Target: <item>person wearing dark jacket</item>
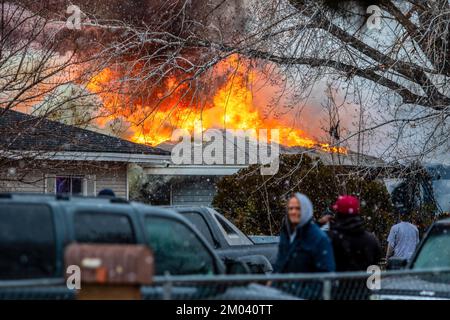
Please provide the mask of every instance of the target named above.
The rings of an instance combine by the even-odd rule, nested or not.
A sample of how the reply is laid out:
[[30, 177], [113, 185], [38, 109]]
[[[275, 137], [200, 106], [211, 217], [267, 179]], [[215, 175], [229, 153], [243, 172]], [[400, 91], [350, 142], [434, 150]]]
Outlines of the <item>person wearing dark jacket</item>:
[[[297, 193], [288, 200], [288, 210], [282, 224], [280, 235], [279, 248], [276, 262], [274, 266], [274, 272], [279, 273], [299, 273], [330, 272], [335, 271], [335, 265], [331, 243], [326, 234], [317, 226], [313, 220], [313, 207], [311, 201], [303, 194]], [[323, 295], [323, 285], [321, 281], [313, 280], [306, 281], [292, 281], [273, 283], [273, 285], [279, 289], [301, 298], [306, 299], [320, 299]]]
[[313, 207], [311, 202], [308, 197], [297, 192], [288, 202], [288, 211], [281, 229], [278, 254], [274, 268], [274, 272], [279, 273], [298, 273], [321, 272], [330, 272], [335, 271], [335, 265], [331, 243], [326, 234], [317, 226], [313, 220]]
[[366, 271], [370, 265], [376, 265], [380, 261], [382, 253], [378, 239], [371, 233], [365, 230], [363, 218], [360, 215], [360, 205], [357, 197], [345, 195], [339, 197], [335, 204], [333, 205], [333, 209], [336, 213], [335, 220], [330, 226], [329, 235], [332, 243], [336, 266], [336, 271]]

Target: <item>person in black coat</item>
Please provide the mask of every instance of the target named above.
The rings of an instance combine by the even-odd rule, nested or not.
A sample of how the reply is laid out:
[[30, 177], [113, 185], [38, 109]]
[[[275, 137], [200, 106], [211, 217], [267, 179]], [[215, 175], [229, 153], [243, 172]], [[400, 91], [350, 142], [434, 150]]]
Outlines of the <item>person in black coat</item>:
[[344, 195], [346, 196], [340, 196], [332, 208], [336, 213], [334, 220], [330, 225], [329, 236], [331, 240], [336, 264], [336, 271], [366, 271], [369, 266], [378, 264], [382, 255], [381, 248], [378, 240], [375, 235], [365, 230], [363, 218], [360, 215], [360, 205], [357, 197]]

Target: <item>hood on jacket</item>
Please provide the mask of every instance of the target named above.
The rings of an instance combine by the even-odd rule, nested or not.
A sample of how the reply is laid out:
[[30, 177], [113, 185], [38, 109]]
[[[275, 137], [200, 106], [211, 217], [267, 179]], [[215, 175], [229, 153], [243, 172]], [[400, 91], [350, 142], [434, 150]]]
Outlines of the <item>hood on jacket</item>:
[[331, 227], [331, 229], [333, 229], [341, 232], [350, 233], [360, 233], [364, 231], [364, 221], [362, 217], [360, 216], [344, 216], [338, 215], [335, 221]]
[[[294, 196], [299, 200], [301, 213], [300, 220], [299, 225], [298, 223], [297, 229], [302, 227], [312, 220], [313, 216], [313, 207], [312, 203], [309, 198], [305, 195], [300, 193], [295, 193]], [[286, 217], [287, 228], [288, 228], [289, 233], [291, 233], [290, 222], [288, 217]]]

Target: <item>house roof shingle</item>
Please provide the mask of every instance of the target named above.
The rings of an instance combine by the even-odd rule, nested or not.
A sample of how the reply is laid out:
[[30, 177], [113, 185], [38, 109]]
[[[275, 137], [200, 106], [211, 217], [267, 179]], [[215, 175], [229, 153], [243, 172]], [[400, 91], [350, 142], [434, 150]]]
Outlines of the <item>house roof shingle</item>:
[[68, 125], [54, 121], [11, 110], [0, 110], [0, 150], [29, 151], [68, 152], [101, 152], [133, 154], [169, 155], [167, 151], [157, 148], [135, 143], [89, 130], [84, 129]]

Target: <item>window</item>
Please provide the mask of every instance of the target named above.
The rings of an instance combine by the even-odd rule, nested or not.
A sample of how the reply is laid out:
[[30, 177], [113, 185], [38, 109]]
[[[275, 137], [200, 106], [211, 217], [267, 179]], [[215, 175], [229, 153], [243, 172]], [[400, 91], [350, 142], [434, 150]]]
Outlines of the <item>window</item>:
[[419, 253], [413, 265], [413, 269], [420, 269], [441, 268], [443, 269], [450, 268], [450, 226], [438, 226], [440, 225], [434, 227], [431, 231]]
[[210, 274], [214, 272], [214, 259], [206, 247], [194, 233], [184, 225], [174, 220], [165, 218], [148, 216], [145, 221], [145, 226], [148, 242], [154, 253], [155, 258], [156, 274], [163, 275], [166, 271], [173, 275], [202, 274]]
[[0, 204], [0, 280], [9, 280], [31, 278], [51, 277], [55, 275], [56, 250], [54, 224], [51, 209], [45, 205], [31, 204]]
[[214, 218], [215, 217], [224, 236], [227, 242], [230, 246], [245, 245], [249, 245], [253, 244], [251, 240], [248, 239], [246, 235], [242, 233], [239, 229], [226, 219], [215, 211], [209, 208], [213, 213]]
[[78, 176], [56, 176], [55, 180], [56, 188], [56, 193], [61, 194], [82, 195], [83, 193], [83, 178]]
[[216, 246], [211, 231], [204, 218], [197, 212], [182, 212], [183, 216], [185, 216], [200, 232], [212, 246]]
[[96, 175], [62, 175], [46, 174], [45, 181], [45, 192], [48, 193], [64, 194], [71, 195], [96, 195]]
[[122, 214], [114, 214], [98, 212], [79, 212], [75, 214], [74, 222], [75, 232], [75, 238], [77, 242], [88, 243], [102, 243], [111, 244], [115, 243], [128, 244], [134, 244], [136, 241], [131, 222], [128, 217]]
[[237, 236], [237, 232], [229, 225], [227, 223], [220, 215], [216, 214], [216, 218], [227, 235], [232, 236]]

